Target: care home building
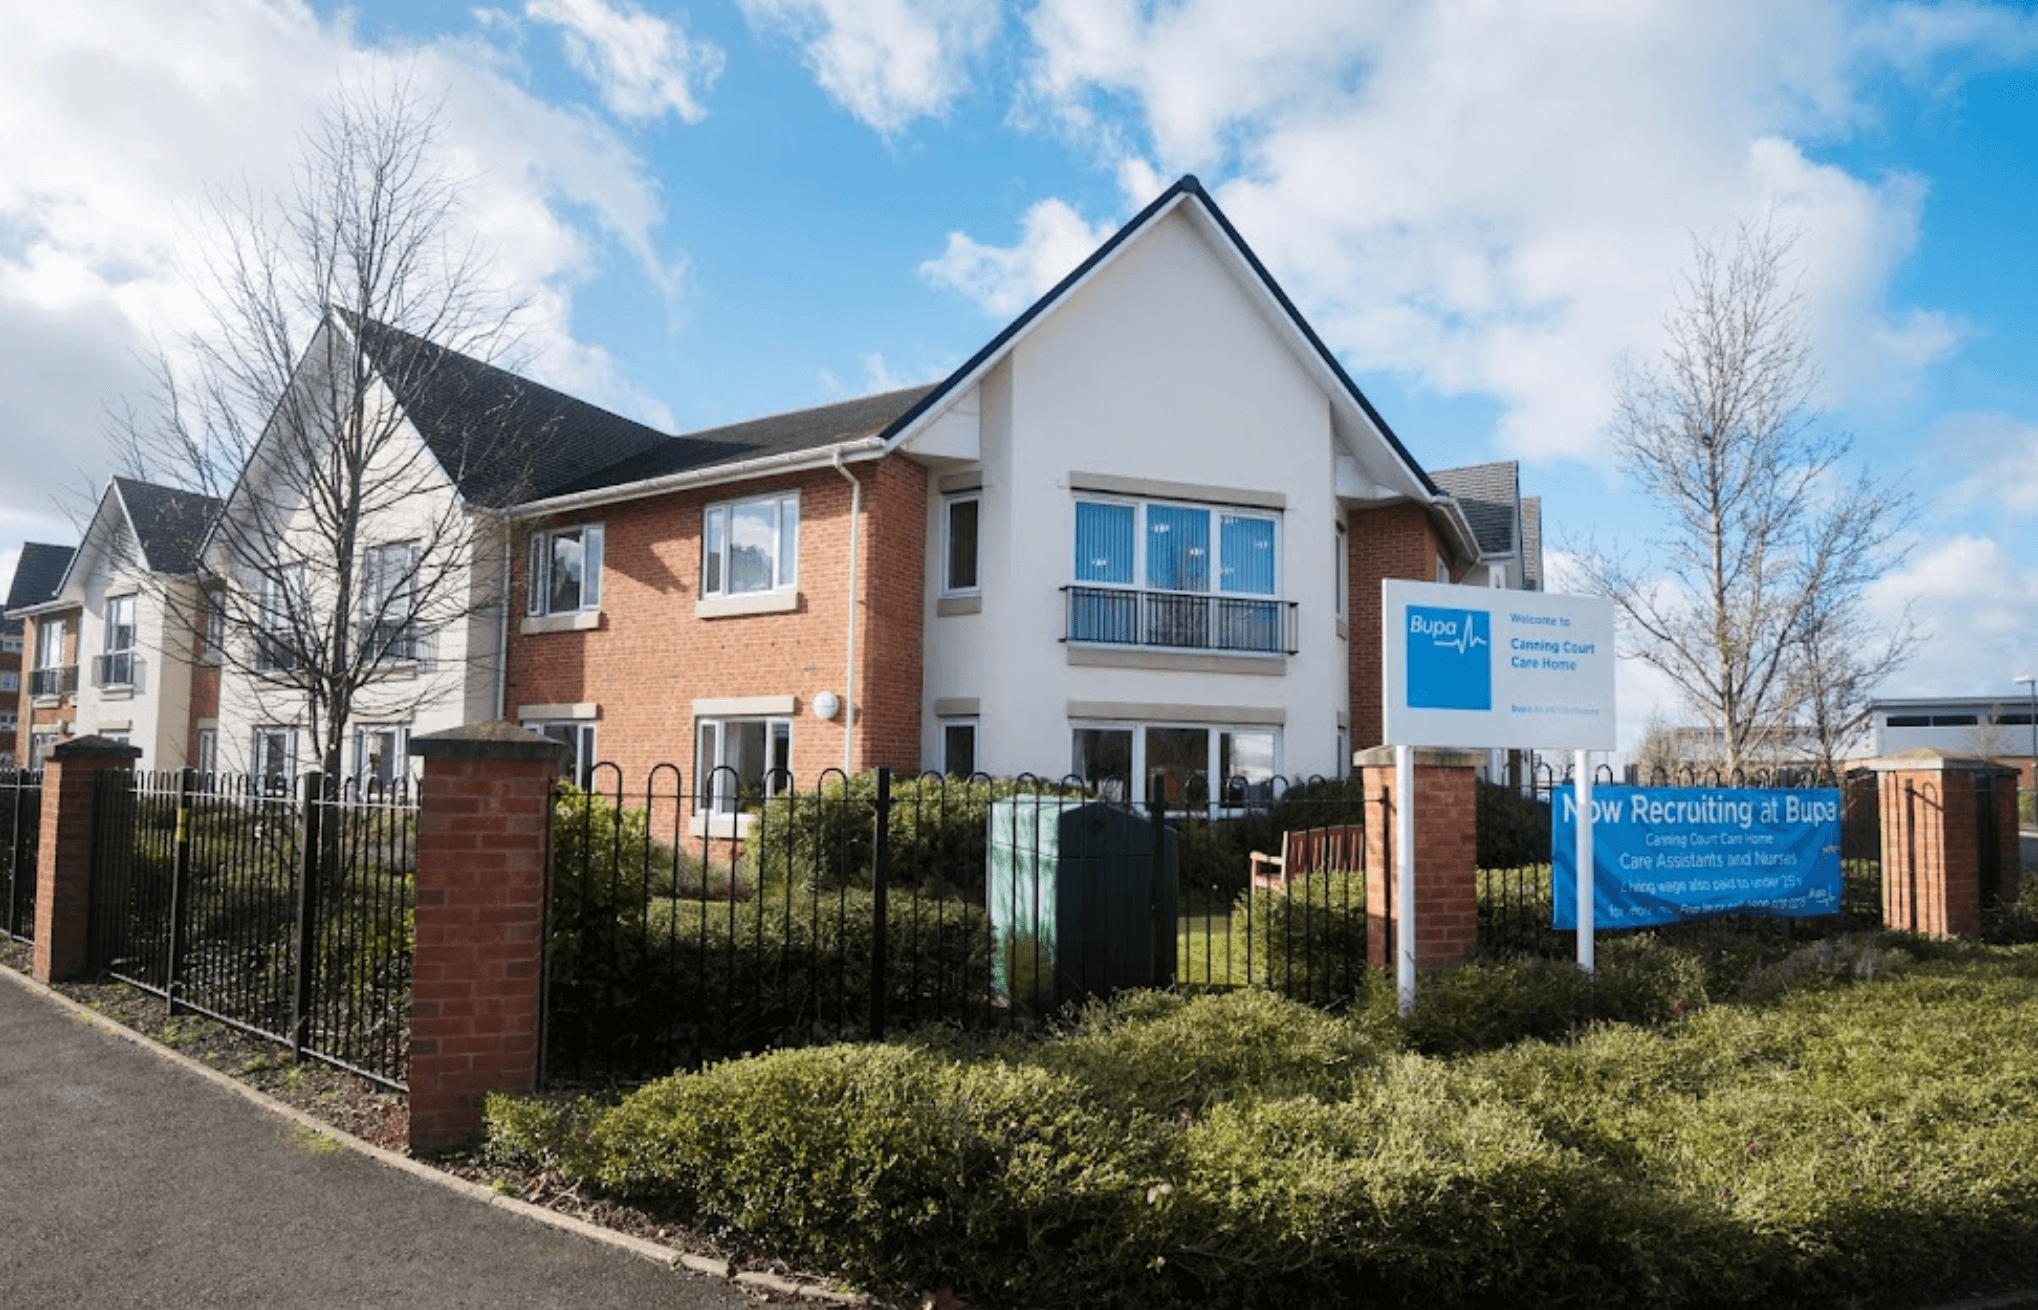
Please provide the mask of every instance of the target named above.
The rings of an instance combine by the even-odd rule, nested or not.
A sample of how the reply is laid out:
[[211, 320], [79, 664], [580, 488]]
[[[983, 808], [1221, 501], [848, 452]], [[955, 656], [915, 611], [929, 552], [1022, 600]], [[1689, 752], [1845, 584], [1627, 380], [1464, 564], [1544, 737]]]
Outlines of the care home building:
[[[352, 587], [378, 668], [355, 712], [349, 772], [387, 773], [409, 735], [486, 717], [513, 719], [568, 744], [576, 776], [608, 763], [638, 787], [662, 764], [679, 769], [704, 816], [741, 813], [788, 781], [871, 767], [1078, 777], [1106, 794], [1194, 803], [1264, 796], [1277, 775], [1334, 775], [1381, 737], [1380, 582], [1386, 578], [1539, 588], [1541, 522], [1511, 463], [1427, 472], [1343, 370], [1195, 178], [1183, 178], [940, 382], [673, 437], [377, 323], [330, 317], [302, 371], [315, 380], [354, 350], [369, 363], [377, 410], [401, 418], [393, 451], [422, 481], [363, 527], [362, 575]], [[200, 551], [201, 614], [237, 599], [258, 615], [319, 614], [336, 586], [294, 541], [285, 454], [256, 459]], [[260, 655], [290, 650], [281, 628], [218, 674], [198, 655], [186, 734], [223, 768], [292, 771], [309, 727], [303, 691]], [[283, 503], [275, 558], [237, 558], [222, 545], [244, 504]], [[454, 604], [391, 609], [407, 582], [443, 567], [459, 571]], [[70, 600], [103, 632], [105, 587], [78, 586]]]

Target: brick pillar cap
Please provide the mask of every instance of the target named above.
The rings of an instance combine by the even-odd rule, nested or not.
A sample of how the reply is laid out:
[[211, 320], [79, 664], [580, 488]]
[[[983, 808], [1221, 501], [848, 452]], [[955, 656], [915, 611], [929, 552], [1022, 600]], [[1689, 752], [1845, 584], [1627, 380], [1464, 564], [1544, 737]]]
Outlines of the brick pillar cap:
[[410, 738], [407, 753], [427, 759], [530, 761], [563, 762], [567, 749], [566, 744], [512, 723], [498, 720], [480, 722]]
[[[1476, 768], [1489, 763], [1490, 757], [1487, 752], [1447, 748], [1417, 747], [1413, 753], [1415, 766], [1426, 768], [1446, 767]], [[1395, 766], [1395, 748], [1391, 746], [1378, 746], [1354, 752], [1353, 766], [1363, 768], [1387, 768]]]
[[2018, 770], [1984, 758], [1954, 755], [1933, 747], [1922, 747], [1907, 752], [1865, 761], [1861, 766], [1880, 773], [1899, 772], [1959, 772], [2017, 774]]
[[51, 751], [51, 758], [59, 762], [83, 758], [121, 758], [129, 760], [139, 759], [142, 754], [141, 749], [128, 743], [97, 735], [89, 735], [63, 742]]

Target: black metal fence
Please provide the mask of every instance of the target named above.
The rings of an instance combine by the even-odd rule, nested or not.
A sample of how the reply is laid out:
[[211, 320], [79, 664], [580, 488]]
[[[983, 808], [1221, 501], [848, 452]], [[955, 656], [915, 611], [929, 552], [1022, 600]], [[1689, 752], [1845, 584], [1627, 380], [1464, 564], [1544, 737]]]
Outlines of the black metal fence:
[[[1481, 784], [1479, 800], [1479, 938], [1482, 955], [1519, 953], [1568, 957], [1576, 948], [1576, 933], [1552, 929], [1553, 905], [1550, 858], [1551, 798], [1557, 787], [1574, 781], [1570, 772], [1543, 765], [1534, 770], [1531, 787], [1524, 791]], [[1654, 770], [1644, 781], [1651, 787], [1832, 788], [1842, 790], [1842, 903], [1839, 915], [1792, 919], [1728, 914], [1652, 929], [1599, 929], [1601, 937], [1650, 932], [1675, 937], [1681, 930], [1705, 931], [1701, 924], [1793, 937], [1813, 938], [1846, 930], [1872, 930], [1882, 926], [1880, 857], [1877, 797], [1872, 774], [1858, 773], [1839, 779], [1815, 770], [1789, 768], [1727, 774], [1717, 769]], [[1611, 769], [1603, 765], [1595, 772], [1594, 787], [1616, 786]]]
[[91, 958], [112, 975], [168, 999], [172, 1009], [201, 1013], [399, 1090], [406, 1072], [414, 927], [417, 799], [409, 787], [328, 782], [315, 772], [282, 793], [260, 778], [108, 770], [95, 779], [91, 904]]
[[[662, 766], [629, 792], [615, 766], [600, 766], [591, 793], [563, 785], [555, 806], [547, 988], [546, 1076], [554, 1081], [634, 1081], [730, 1054], [810, 1041], [881, 1036], [890, 1029], [937, 1023], [973, 1030], [1034, 1023], [1059, 1008], [1125, 986], [1226, 987], [1257, 983], [1331, 1006], [1362, 988], [1366, 946], [1359, 783], [1321, 780], [1230, 791], [1271, 797], [1256, 807], [1212, 807], [1200, 779], [1189, 780], [1184, 806], [1122, 804], [1087, 793], [1074, 781], [827, 773], [804, 791], [782, 775], [749, 784], [721, 775], [689, 793], [677, 768]], [[1262, 852], [1260, 887], [1253, 886], [1254, 851]]]
[[28, 942], [34, 939], [37, 885], [37, 869], [41, 813], [42, 776], [39, 771], [0, 771], [0, 933], [11, 939]]

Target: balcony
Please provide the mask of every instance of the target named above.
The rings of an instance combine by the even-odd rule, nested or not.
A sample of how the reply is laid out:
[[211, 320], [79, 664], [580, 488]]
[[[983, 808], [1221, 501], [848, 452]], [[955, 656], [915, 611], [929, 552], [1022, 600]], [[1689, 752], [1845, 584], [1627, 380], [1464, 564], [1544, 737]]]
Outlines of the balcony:
[[30, 674], [30, 695], [35, 698], [55, 697], [75, 694], [78, 686], [78, 668], [74, 665], [34, 669]]
[[1162, 649], [1274, 655], [1297, 653], [1298, 603], [1268, 598], [1076, 586], [1065, 587], [1067, 641], [1077, 643]]

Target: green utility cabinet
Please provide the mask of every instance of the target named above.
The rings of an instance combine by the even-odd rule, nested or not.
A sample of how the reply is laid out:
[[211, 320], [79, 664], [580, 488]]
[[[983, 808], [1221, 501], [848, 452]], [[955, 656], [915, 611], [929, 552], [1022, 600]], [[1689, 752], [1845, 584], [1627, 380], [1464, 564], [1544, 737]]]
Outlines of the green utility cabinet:
[[1123, 988], [1169, 985], [1176, 971], [1178, 842], [1174, 831], [1120, 805], [1054, 796], [1018, 796], [994, 802], [990, 810], [988, 907], [993, 933], [993, 984], [999, 995], [1024, 1006], [1049, 1006]]

